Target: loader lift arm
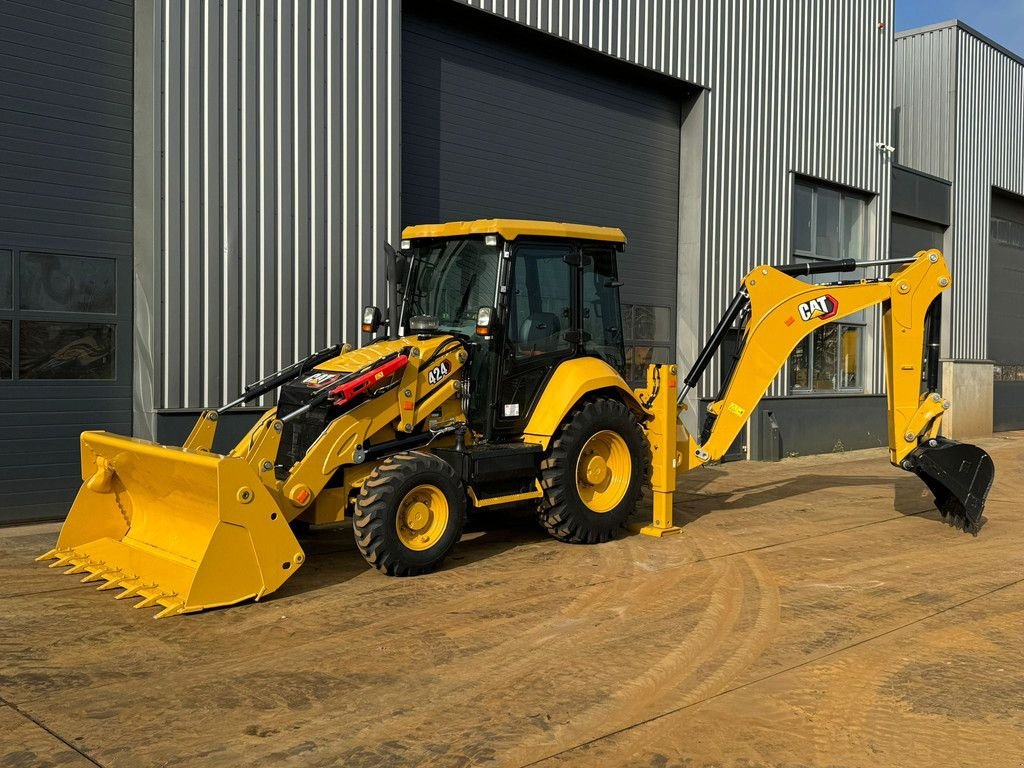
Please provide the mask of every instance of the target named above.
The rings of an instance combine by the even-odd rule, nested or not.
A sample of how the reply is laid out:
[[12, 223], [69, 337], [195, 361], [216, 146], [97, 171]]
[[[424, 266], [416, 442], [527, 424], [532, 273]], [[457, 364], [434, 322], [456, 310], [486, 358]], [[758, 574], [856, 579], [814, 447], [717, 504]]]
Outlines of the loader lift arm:
[[[655, 522], [646, 532], [653, 533], [671, 528], [671, 492], [675, 490], [675, 475], [723, 457], [799, 341], [817, 328], [870, 307], [882, 304], [886, 375], [890, 463], [919, 475], [933, 492], [941, 513], [974, 534], [981, 525], [981, 511], [994, 474], [991, 458], [981, 449], [939, 437], [942, 417], [951, 404], [937, 391], [937, 344], [939, 296], [950, 284], [950, 273], [939, 251], [926, 251], [913, 258], [859, 263], [851, 260], [815, 265], [759, 266], [745, 276], [742, 285], [683, 381], [683, 387], [676, 398], [676, 373], [674, 365], [649, 373], [648, 394], [654, 416], [651, 431], [668, 442], [678, 409], [688, 391], [698, 383], [730, 327], [745, 315], [746, 321], [736, 362], [709, 410], [698, 441], [677, 424], [676, 451], [654, 449]], [[890, 264], [899, 266], [889, 277], [816, 285], [797, 280], [793, 275], [843, 272]]]

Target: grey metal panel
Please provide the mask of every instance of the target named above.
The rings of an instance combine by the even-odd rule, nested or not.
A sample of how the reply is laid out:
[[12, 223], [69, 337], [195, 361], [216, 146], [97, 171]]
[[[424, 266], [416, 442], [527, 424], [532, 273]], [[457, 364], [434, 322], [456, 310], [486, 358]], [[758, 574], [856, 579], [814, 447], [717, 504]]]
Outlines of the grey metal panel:
[[0, 250], [13, 255], [15, 303], [18, 307], [20, 252], [49, 252], [83, 256], [114, 257], [117, 286], [115, 314], [96, 316], [21, 311], [0, 307], [0, 318], [17, 324], [27, 319], [110, 322], [115, 325], [115, 379], [109, 382], [92, 380], [45, 381], [41, 380], [0, 381], [0, 523], [65, 515], [80, 483], [79, 434], [89, 428], [131, 433], [132, 193], [132, 3], [41, 0], [33, 3], [0, 1]]
[[946, 179], [952, 179], [954, 150], [954, 115], [952, 108], [955, 93], [956, 71], [955, 67], [956, 27], [943, 26], [898, 36], [893, 51], [894, 66], [893, 105], [899, 114], [898, 131], [893, 143], [897, 148], [896, 158], [900, 164]]
[[140, 393], [137, 410], [151, 414], [162, 408], [196, 407], [230, 400], [244, 384], [338, 339], [358, 339], [358, 309], [379, 299], [381, 243], [398, 236], [398, 92], [396, 83], [400, 0], [188, 0], [159, 0], [138, 4], [136, 14], [151, 24], [139, 41], [136, 69], [149, 78], [144, 91], [162, 95], [138, 121], [136, 141], [155, 162], [135, 184], [148, 190], [136, 219], [146, 228], [135, 237], [156, 247], [141, 254], [140, 275], [149, 283], [140, 290], [154, 299], [140, 323], [138, 346], [152, 349], [154, 370], [135, 372], [153, 394], [150, 402]]
[[1017, 236], [997, 237], [995, 231], [991, 232], [988, 289], [988, 335], [987, 358], [1002, 366], [1024, 366], [1024, 199], [1016, 199], [1003, 195], [994, 195], [992, 199], [993, 226], [996, 218], [1016, 224]]
[[952, 294], [953, 332], [951, 356], [969, 359], [987, 359], [988, 320], [991, 316], [988, 305], [989, 259], [990, 200], [993, 187], [1024, 196], [1024, 64], [958, 26], [957, 72], [958, 80], [956, 104], [957, 146], [954, 180], [952, 251], [957, 278]]
[[[707, 105], [705, 264], [702, 277], [702, 335], [708, 334], [747, 271], [760, 263], [786, 262], [790, 249], [792, 174], [802, 174], [874, 194], [872, 234], [865, 257], [879, 257], [888, 252], [889, 164], [875, 143], [891, 143], [892, 37], [893, 7], [887, 0], [860, 0], [837, 7], [811, 0], [777, 3], [721, 2], [717, 0], [535, 0], [527, 3], [502, 0], [457, 0], [462, 3], [520, 23], [601, 52], [710, 89]], [[719, 374], [717, 360], [705, 375], [701, 396], [713, 396]], [[875, 363], [867, 391], [882, 392], [884, 373]], [[865, 356], [880, 361], [877, 320], [870, 331], [875, 349], [865, 349]], [[788, 390], [784, 370], [769, 392], [779, 396]]]
[[[884, 396], [860, 396], [832, 397], [803, 396], [788, 398], [768, 398], [759, 403], [752, 421], [752, 459], [774, 460], [790, 456], [829, 453], [884, 446], [888, 444], [887, 404]], [[777, 440], [773, 440], [772, 418], [778, 427]]]
[[480, 34], [477, 13], [453, 6], [449, 13], [406, 0], [403, 43], [403, 224], [495, 217], [546, 219], [622, 227], [629, 241], [620, 262], [623, 302], [674, 307], [678, 228], [681, 104], [687, 90], [682, 83], [627, 67], [596, 54], [565, 49], [566, 45], [510, 24]]
[[[153, 0], [158, 27], [143, 55], [157, 62], [151, 88], [163, 94], [149, 137], [138, 136], [162, 162], [154, 168], [153, 230], [160, 244], [151, 269], [155, 297], [149, 345], [154, 351], [155, 406], [173, 408], [223, 401], [246, 382], [331, 339], [355, 339], [358, 308], [381, 294], [380, 242], [398, 233], [400, 0], [222, 0]], [[708, 333], [744, 273], [758, 263], [785, 261], [789, 252], [792, 174], [819, 178], [875, 194], [873, 235], [867, 257], [888, 252], [889, 177], [887, 159], [874, 145], [890, 141], [892, 9], [890, 0], [857, 0], [839, 7], [810, 0], [757, 4], [704, 0], [458, 0], [468, 5], [710, 90], [706, 103], [705, 267], [702, 271], [702, 333]], [[196, 133], [213, 125], [219, 148], [205, 147]], [[219, 220], [202, 212], [216, 199], [226, 209]], [[718, 364], [708, 374], [703, 394], [712, 395]], [[875, 365], [873, 391], [880, 391], [882, 373]], [[770, 390], [778, 395], [787, 389], [782, 378]], [[206, 176], [220, 193], [203, 192]], [[222, 337], [219, 349], [208, 336]]]
[[993, 389], [993, 416], [994, 420], [993, 431], [1008, 431], [1024, 429], [1024, 381], [995, 381]]
[[912, 257], [920, 251], [933, 248], [941, 250], [943, 243], [945, 226], [894, 213], [891, 220], [891, 256], [895, 258]]
[[895, 103], [900, 109], [900, 163], [952, 180], [951, 226], [945, 241], [955, 280], [949, 294], [950, 320], [949, 357], [961, 359], [986, 359], [989, 317], [990, 201], [993, 187], [1024, 196], [1024, 65], [1021, 58], [992, 43], [961, 22], [950, 22], [899, 36], [895, 46], [896, 74]]
[[[892, 172], [891, 209], [894, 214], [899, 214], [946, 226], [950, 225], [951, 187], [950, 182], [899, 166], [894, 166]], [[941, 249], [941, 241], [936, 247]]]

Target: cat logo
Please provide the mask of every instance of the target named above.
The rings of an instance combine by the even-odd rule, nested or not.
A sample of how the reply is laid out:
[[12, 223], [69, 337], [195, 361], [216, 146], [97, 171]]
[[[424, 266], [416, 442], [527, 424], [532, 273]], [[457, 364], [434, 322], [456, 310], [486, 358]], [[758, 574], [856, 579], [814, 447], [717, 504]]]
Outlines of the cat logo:
[[435, 366], [428, 374], [428, 384], [433, 385], [437, 383], [450, 373], [451, 369], [451, 364], [447, 361], [442, 361], [439, 365]]
[[335, 381], [340, 378], [340, 373], [320, 372], [316, 372], [302, 380], [303, 384], [312, 389], [319, 389]]
[[832, 295], [826, 294], [799, 305], [798, 310], [800, 316], [802, 320], [807, 321], [814, 319], [828, 319], [834, 317], [838, 311], [838, 302]]

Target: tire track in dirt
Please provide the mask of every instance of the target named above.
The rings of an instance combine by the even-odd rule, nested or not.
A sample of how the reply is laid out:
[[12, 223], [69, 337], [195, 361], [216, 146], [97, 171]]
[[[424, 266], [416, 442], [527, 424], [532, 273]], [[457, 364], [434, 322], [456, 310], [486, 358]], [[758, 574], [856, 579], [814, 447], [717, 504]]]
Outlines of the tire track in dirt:
[[[757, 660], [770, 643], [779, 621], [781, 606], [776, 581], [753, 556], [742, 556], [729, 561], [726, 572], [716, 585], [714, 594], [721, 597], [722, 605], [712, 605], [696, 630], [650, 665], [639, 677], [625, 681], [608, 700], [586, 710], [572, 721], [571, 738], [579, 740], [598, 737], [616, 727], [622, 728], [657, 715], [665, 710], [688, 706], [723, 691]], [[616, 741], [616, 753], [629, 756], [646, 739], [646, 735], [626, 729]], [[519, 750], [508, 756], [517, 764], [528, 763], [544, 756], [537, 749]]]
[[[600, 686], [600, 691], [584, 692], [572, 702], [573, 712], [543, 740], [525, 744], [521, 732], [508, 751], [497, 749], [504, 763], [522, 762], [564, 743], [567, 735], [577, 740], [581, 734], [598, 735], [614, 725], [625, 725], [658, 712], [661, 707], [697, 699], [728, 684], [757, 657], [770, 640], [779, 617], [778, 591], [774, 581], [753, 557], [705, 564], [698, 583], [687, 581], [688, 596], [680, 599], [678, 585], [691, 563], [681, 563], [646, 577], [644, 583], [616, 582], [614, 588], [588, 590], [562, 609], [559, 615], [586, 618], [610, 608], [623, 610], [622, 618], [632, 627], [647, 626], [639, 635], [632, 629], [629, 645], [637, 651], [629, 666], [619, 664], [598, 672], [598, 680], [591, 680], [591, 687]], [[562, 638], [570, 644], [585, 643], [591, 627], [585, 620]], [[693, 615], [687, 617], [689, 628], [682, 636], [672, 631], [689, 608]], [[597, 648], [597, 654], [614, 659], [615, 643], [613, 634], [606, 651]], [[515, 670], [529, 676], [530, 669]], [[721, 651], [733, 645], [728, 654]], [[523, 695], [527, 691], [511, 691]]]

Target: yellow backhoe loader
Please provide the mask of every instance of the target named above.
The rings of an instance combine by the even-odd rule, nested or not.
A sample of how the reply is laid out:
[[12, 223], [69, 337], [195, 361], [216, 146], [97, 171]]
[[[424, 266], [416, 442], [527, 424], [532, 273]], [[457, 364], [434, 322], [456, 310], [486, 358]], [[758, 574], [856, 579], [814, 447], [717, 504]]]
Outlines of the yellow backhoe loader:
[[[555, 539], [573, 543], [602, 543], [627, 522], [648, 483], [653, 491], [653, 520], [641, 532], [656, 536], [673, 533], [672, 500], [679, 475], [722, 457], [797, 344], [814, 329], [879, 303], [884, 309], [890, 461], [925, 480], [942, 515], [976, 533], [995, 470], [984, 450], [940, 437], [941, 419], [949, 404], [937, 391], [939, 295], [951, 282], [942, 254], [927, 250], [910, 259], [758, 267], [749, 273], [691, 369], [680, 378], [675, 365], [650, 365], [642, 389], [627, 384], [616, 259], [626, 240], [619, 229], [515, 220], [485, 220], [406, 228], [400, 253], [388, 247], [389, 309], [365, 308], [361, 330], [375, 337], [359, 349], [341, 345], [324, 350], [249, 386], [233, 403], [203, 413], [180, 448], [101, 432], [85, 432], [81, 439], [83, 483], [54, 549], [39, 558], [118, 592], [117, 598], [140, 597], [135, 607], [160, 606], [159, 617], [263, 598], [281, 586], [305, 561], [291, 525], [335, 523], [351, 516], [356, 545], [369, 564], [388, 575], [411, 576], [435, 570], [459, 539], [467, 511], [528, 502], [537, 506], [540, 523]], [[684, 395], [697, 384], [731, 328], [742, 328], [740, 352], [697, 437], [686, 433], [679, 419]], [[212, 452], [219, 415], [279, 389], [278, 401], [227, 455]], [[814, 285], [797, 277], [881, 266], [894, 268], [888, 277]]]

